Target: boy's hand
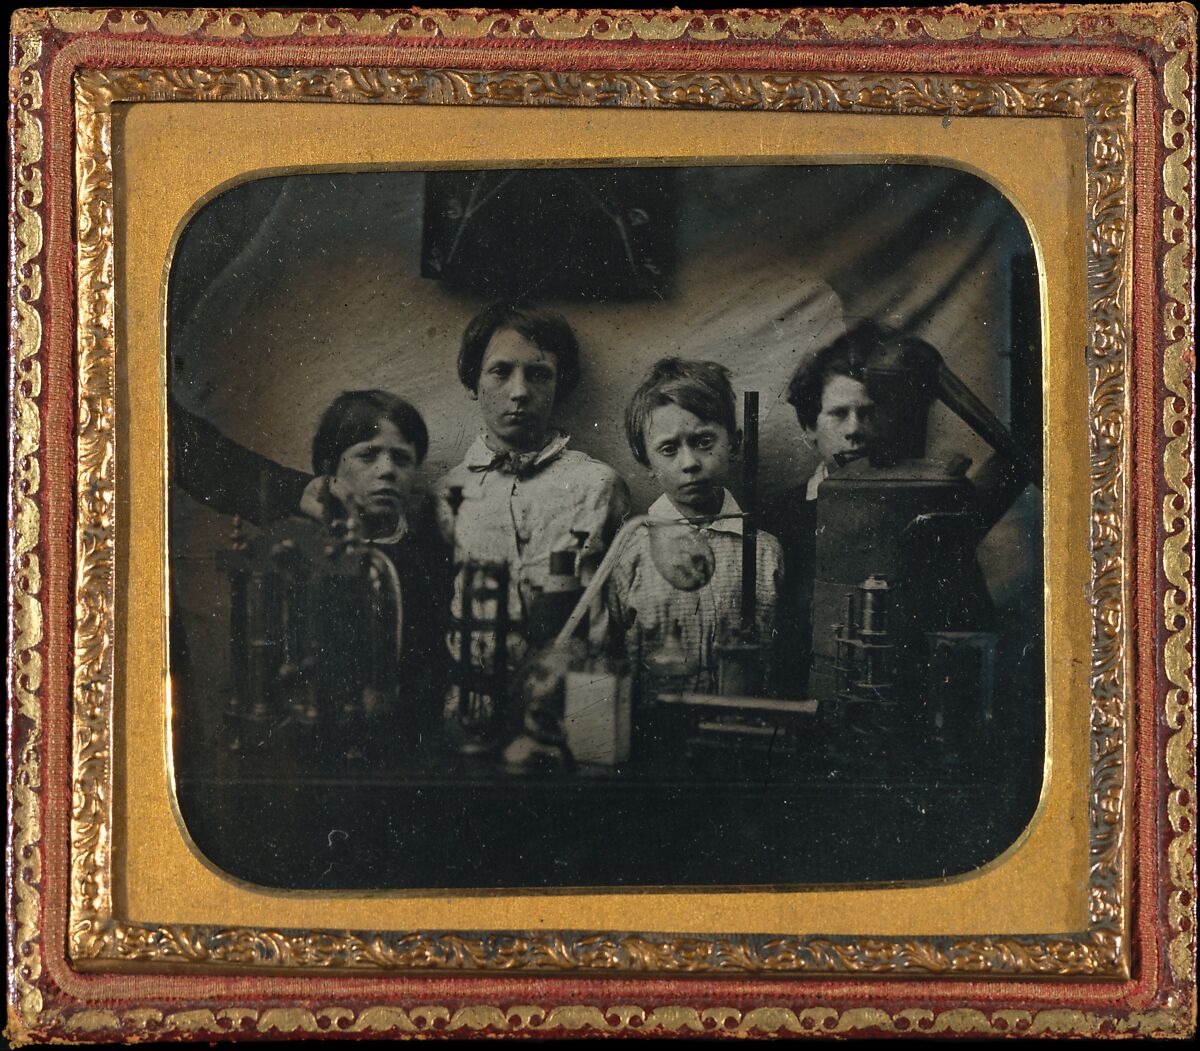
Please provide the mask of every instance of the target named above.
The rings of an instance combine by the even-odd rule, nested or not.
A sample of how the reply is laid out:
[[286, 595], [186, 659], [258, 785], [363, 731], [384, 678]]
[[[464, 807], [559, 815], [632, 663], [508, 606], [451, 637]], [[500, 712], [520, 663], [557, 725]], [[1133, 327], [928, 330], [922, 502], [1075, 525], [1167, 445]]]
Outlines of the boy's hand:
[[344, 521], [353, 532], [361, 530], [362, 524], [358, 514], [335, 479], [328, 476], [318, 476], [309, 482], [301, 496], [300, 509], [303, 514], [328, 526], [335, 521]]
[[350, 533], [361, 539], [364, 535], [364, 525], [359, 509], [344, 486], [334, 477], [328, 479], [324, 500], [325, 511], [328, 517], [344, 521]]
[[329, 498], [331, 479], [327, 476], [317, 476], [310, 481], [305, 488], [300, 499], [299, 509], [302, 514], [321, 522], [325, 522], [331, 503]]

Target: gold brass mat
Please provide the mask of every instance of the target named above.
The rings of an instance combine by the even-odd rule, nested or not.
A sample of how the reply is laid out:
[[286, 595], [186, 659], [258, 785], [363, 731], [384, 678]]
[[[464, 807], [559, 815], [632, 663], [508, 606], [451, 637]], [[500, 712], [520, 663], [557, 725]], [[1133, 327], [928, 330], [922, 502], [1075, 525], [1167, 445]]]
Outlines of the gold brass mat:
[[[497, 904], [490, 906], [508, 932], [442, 930], [357, 933], [346, 929], [315, 941], [306, 930], [133, 923], [113, 913], [111, 863], [104, 858], [111, 828], [109, 706], [77, 707], [77, 735], [71, 951], [74, 960], [255, 962], [274, 967], [579, 969], [773, 973], [881, 972], [1118, 975], [1126, 966], [1122, 905], [1124, 697], [1123, 533], [1119, 526], [1123, 495], [1123, 430], [1107, 426], [1092, 429], [1092, 579], [1097, 605], [1092, 634], [1093, 750], [1088, 920], [1079, 919], [1079, 935], [873, 939], [769, 935], [722, 936], [521, 930]], [[80, 507], [87, 511], [86, 493], [111, 492], [111, 479], [91, 469], [114, 464], [111, 421], [95, 410], [112, 399], [111, 375], [113, 295], [105, 246], [112, 245], [111, 110], [115, 102], [227, 100], [489, 103], [497, 102], [664, 108], [677, 105], [778, 111], [903, 113], [951, 116], [1002, 114], [1079, 118], [1088, 135], [1089, 273], [1091, 416], [1101, 420], [1123, 415], [1128, 252], [1125, 245], [1129, 81], [1121, 78], [1015, 78], [991, 80], [873, 75], [538, 73], [352, 68], [276, 70], [258, 68], [87, 71], [76, 76], [79, 187], [90, 204], [80, 208], [80, 306], [97, 365], [81, 372], [81, 418], [96, 425], [81, 428]], [[112, 545], [81, 548], [78, 576], [92, 610], [109, 610]], [[88, 682], [111, 683], [111, 645], [96, 646], [90, 633], [80, 641], [80, 666], [88, 659]], [[94, 520], [97, 535], [111, 536], [111, 507]], [[144, 520], [153, 509], [139, 504], [130, 510]]]

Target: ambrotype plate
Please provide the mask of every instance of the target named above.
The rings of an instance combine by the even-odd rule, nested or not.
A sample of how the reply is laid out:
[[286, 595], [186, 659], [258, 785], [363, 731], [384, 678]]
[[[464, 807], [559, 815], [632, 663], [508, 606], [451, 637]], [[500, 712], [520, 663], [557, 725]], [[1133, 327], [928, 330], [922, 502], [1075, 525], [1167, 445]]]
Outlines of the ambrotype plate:
[[[182, 817], [197, 847], [219, 868], [257, 884], [298, 888], [536, 887], [824, 883], [926, 879], [963, 873], [994, 859], [1020, 837], [1039, 800], [1044, 754], [1040, 350], [1037, 268], [1028, 227], [999, 191], [972, 173], [930, 165], [849, 164], [300, 174], [247, 182], [203, 205], [184, 230], [172, 261], [167, 334], [174, 401], [171, 551], [175, 768]], [[595, 520], [611, 531], [659, 500], [670, 471], [638, 463], [625, 431], [626, 409], [656, 362], [669, 357], [723, 364], [739, 413], [744, 390], [759, 396], [758, 419], [713, 483], [756, 512], [759, 534], [716, 533], [714, 580], [672, 596], [659, 569], [616, 556], [606, 633], [584, 630], [545, 725], [529, 731], [520, 685], [497, 685], [496, 721], [463, 739], [457, 704], [457, 626], [428, 631], [452, 597], [425, 602], [442, 536], [421, 537], [421, 488], [444, 500], [448, 486], [480, 477], [451, 512], [454, 573], [476, 573], [480, 544], [520, 548], [509, 630], [519, 637], [561, 627], [588, 579], [548, 580], [548, 560], [570, 561], [594, 511], [577, 503], [540, 522], [526, 493], [540, 472], [517, 478], [478, 462], [474, 442], [503, 444], [503, 427], [458, 376], [462, 331], [496, 303], [515, 304], [512, 321], [538, 336], [551, 309], [578, 339], [578, 385], [553, 400], [526, 443], [539, 450], [569, 432], [570, 445], [619, 474], [631, 498]], [[322, 418], [346, 388], [402, 395], [428, 435], [409, 499], [414, 563], [401, 553], [399, 662], [394, 633], [330, 583], [323, 543], [304, 554], [300, 478], [282, 466], [335, 474], [344, 449], [318, 450]], [[1013, 478], [998, 499], [966, 461], [1000, 460], [942, 399], [984, 428], [1003, 417]], [[740, 652], [742, 547], [773, 574], [757, 588], [766, 608]], [[344, 444], [373, 438], [374, 400], [337, 403], [324, 428]], [[680, 367], [649, 406], [705, 402], [708, 381]], [[889, 398], [922, 428], [910, 456], [880, 458], [896, 437]], [[820, 537], [808, 479], [835, 468]], [[719, 688], [744, 651], [757, 689]], [[686, 665], [680, 697], [654, 672], [671, 658]], [[524, 653], [503, 670], [519, 681], [540, 643], [521, 637]], [[382, 466], [370, 484], [402, 485]], [[519, 388], [500, 407], [525, 403]]]
[[1194, 1026], [1194, 824], [1191, 528], [1193, 9], [1166, 5], [1115, 9], [681, 14], [61, 10], [18, 13], [12, 37], [14, 266], [10, 624], [11, 1035], [17, 1040], [212, 1039], [289, 1034], [727, 1032], [1184, 1034]]

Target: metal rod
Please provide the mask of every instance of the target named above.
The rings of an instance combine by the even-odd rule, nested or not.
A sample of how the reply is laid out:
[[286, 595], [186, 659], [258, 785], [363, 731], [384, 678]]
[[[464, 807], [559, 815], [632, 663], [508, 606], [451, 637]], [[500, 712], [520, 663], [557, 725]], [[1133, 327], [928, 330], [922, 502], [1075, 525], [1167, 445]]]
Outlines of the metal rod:
[[745, 391], [744, 396], [743, 421], [743, 488], [746, 516], [743, 520], [742, 545], [742, 570], [741, 625], [744, 633], [749, 634], [754, 632], [756, 625], [757, 514], [758, 510], [757, 489], [758, 459], [758, 419], [759, 407], [757, 391]]
[[1018, 444], [1007, 428], [944, 362], [939, 365], [938, 377], [941, 399], [974, 430], [998, 451], [1015, 462], [1038, 487], [1042, 486], [1042, 476], [1036, 464]]
[[717, 520], [747, 519], [747, 515], [742, 513], [692, 519], [684, 518], [655, 518], [647, 514], [637, 515], [627, 520], [618, 532], [592, 578], [577, 603], [573, 611], [554, 641], [555, 646], [565, 645], [575, 632], [591, 605], [597, 598], [612, 572], [625, 548], [639, 528], [644, 526], [651, 527], [656, 524], [667, 526], [672, 526], [687, 522], [706, 523]]
[[464, 561], [462, 569], [462, 583], [459, 627], [460, 633], [459, 643], [460, 647], [460, 665], [464, 670], [471, 667], [471, 634], [474, 609], [474, 577], [471, 563]]
[[554, 646], [565, 646], [578, 627], [592, 602], [599, 594], [615, 566], [619, 557], [636, 530], [651, 520], [650, 515], [639, 515], [627, 520], [615, 537], [596, 572], [580, 597], [572, 613], [556, 637]]

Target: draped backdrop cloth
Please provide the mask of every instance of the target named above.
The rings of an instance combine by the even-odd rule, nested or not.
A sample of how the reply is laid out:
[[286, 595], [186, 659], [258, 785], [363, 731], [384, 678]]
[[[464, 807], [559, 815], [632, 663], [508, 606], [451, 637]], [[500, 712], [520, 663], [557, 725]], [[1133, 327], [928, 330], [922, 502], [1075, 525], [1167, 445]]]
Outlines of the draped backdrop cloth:
[[[863, 317], [908, 329], [931, 342], [972, 390], [1013, 429], [1040, 436], [1040, 405], [1012, 397], [1018, 374], [1040, 376], [1039, 350], [1022, 344], [1022, 332], [1037, 331], [1036, 306], [1014, 296], [1014, 275], [1032, 274], [1033, 254], [1027, 227], [999, 191], [972, 174], [930, 165], [860, 165], [704, 167], [678, 169], [675, 257], [667, 294], [647, 301], [580, 299], [537, 302], [566, 316], [580, 338], [582, 382], [559, 408], [555, 424], [572, 435], [572, 446], [612, 466], [630, 485], [635, 512], [646, 508], [659, 493], [626, 447], [623, 409], [649, 365], [664, 354], [716, 360], [730, 368], [736, 389], [760, 391], [760, 493], [764, 502], [809, 478], [817, 463], [784, 396], [795, 365]], [[183, 236], [173, 263], [168, 315], [171, 391], [181, 404], [242, 445], [290, 467], [310, 470], [310, 443], [321, 412], [340, 391], [377, 386], [402, 394], [420, 409], [430, 430], [430, 452], [420, 478], [426, 488], [460, 459], [480, 432], [478, 410], [457, 381], [455, 362], [463, 327], [485, 302], [420, 275], [425, 176], [418, 172], [299, 175], [268, 178], [228, 191], [203, 208]], [[214, 556], [229, 545], [230, 522], [174, 489], [170, 525], [172, 582], [193, 644], [220, 656], [228, 647], [228, 591]], [[1026, 609], [1041, 621], [1041, 493], [1031, 487], [981, 545], [980, 558], [997, 605]], [[964, 452], [979, 464], [990, 449], [944, 407], [935, 404], [930, 423], [929, 455]]]

